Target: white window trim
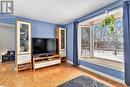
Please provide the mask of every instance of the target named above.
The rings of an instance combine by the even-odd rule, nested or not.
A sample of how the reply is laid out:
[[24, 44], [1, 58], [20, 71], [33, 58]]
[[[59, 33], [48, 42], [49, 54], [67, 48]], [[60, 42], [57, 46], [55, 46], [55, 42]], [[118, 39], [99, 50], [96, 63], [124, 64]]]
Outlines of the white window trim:
[[[101, 14], [102, 15], [97, 16], [90, 19], [89, 19], [79, 24], [79, 27], [78, 27], [78, 47], [79, 49], [78, 49], [78, 54], [80, 59], [81, 58], [84, 57], [84, 56], [81, 56], [81, 27], [82, 27], [81, 25], [86, 24], [86, 22], [94, 20], [94, 19], [98, 19], [99, 18], [105, 17], [105, 14]], [[99, 58], [99, 57], [94, 56], [94, 36], [93, 35], [94, 33], [93, 32], [94, 32], [94, 27], [95, 27], [95, 25], [94, 26], [86, 26], [86, 27], [91, 27], [91, 29], [90, 29], [90, 51], [91, 51], [91, 53], [90, 56], [85, 56], [85, 57], [95, 57], [95, 58]], [[115, 12], [121, 10], [123, 14], [123, 9], [122, 8], [119, 8], [112, 11], [111, 12], [109, 12], [109, 15], [113, 14]], [[124, 63], [124, 61], [121, 61], [119, 60], [119, 61], [118, 60], [108, 59], [107, 58], [100, 58], [100, 59], [106, 59], [106, 60], [110, 60], [114, 62], [121, 62], [121, 63]], [[122, 20], [122, 19], [118, 19], [118, 20]], [[85, 26], [84, 27], [85, 27]]]
[[[80, 57], [84, 57], [84, 56], [81, 55], [81, 49], [82, 47], [81, 47], [81, 27], [90, 27], [90, 44], [92, 44], [93, 43], [93, 39], [92, 39], [93, 38], [93, 34], [92, 33], [93, 32], [93, 27], [92, 26], [80, 26], [78, 27], [78, 47], [79, 49], [78, 49], [79, 59]], [[88, 55], [87, 57], [93, 57], [93, 45], [90, 45], [90, 55]], [[85, 57], [86, 57], [86, 56]]]

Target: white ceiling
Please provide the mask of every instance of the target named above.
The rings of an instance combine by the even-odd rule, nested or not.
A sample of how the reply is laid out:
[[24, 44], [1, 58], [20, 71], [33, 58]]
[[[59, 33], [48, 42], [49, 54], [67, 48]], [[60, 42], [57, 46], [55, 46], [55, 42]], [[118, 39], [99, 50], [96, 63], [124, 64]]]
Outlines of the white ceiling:
[[90, 13], [94, 11], [110, 4], [118, 0], [15, 0], [15, 15], [18, 16], [29, 18], [42, 21], [48, 22], [56, 24], [65, 24], [70, 22], [73, 21], [73, 20]]

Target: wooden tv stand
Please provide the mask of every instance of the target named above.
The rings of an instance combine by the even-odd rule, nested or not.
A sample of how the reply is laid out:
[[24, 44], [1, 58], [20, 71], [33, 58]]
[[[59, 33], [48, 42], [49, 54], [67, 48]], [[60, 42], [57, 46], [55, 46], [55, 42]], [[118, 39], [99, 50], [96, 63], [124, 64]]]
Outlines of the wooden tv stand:
[[41, 57], [43, 56], [35, 57], [33, 59], [33, 70], [35, 71], [37, 69], [49, 66], [59, 64], [61, 63], [61, 58], [59, 54], [54, 54], [56, 55], [46, 56]]

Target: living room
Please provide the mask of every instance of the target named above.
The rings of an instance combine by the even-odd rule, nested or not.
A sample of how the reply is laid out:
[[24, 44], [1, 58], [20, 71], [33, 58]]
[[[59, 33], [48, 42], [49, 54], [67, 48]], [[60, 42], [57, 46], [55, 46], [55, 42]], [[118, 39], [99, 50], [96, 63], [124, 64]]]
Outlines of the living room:
[[30, 0], [26, 1], [22, 0], [10, 0], [8, 1], [4, 0], [0, 1], [1, 6], [0, 19], [0, 69], [0, 86], [3, 87], [128, 87], [130, 84], [130, 71], [129, 62], [130, 62], [129, 55], [130, 47], [129, 39], [129, 10], [129, 0], [111, 0], [107, 1], [105, 0], [88, 0], [84, 1], [80, 0], [76, 1], [72, 0], [70, 1], [60, 0], [62, 1], [56, 0], [53, 1], [49, 0], [44, 0], [34, 1]]

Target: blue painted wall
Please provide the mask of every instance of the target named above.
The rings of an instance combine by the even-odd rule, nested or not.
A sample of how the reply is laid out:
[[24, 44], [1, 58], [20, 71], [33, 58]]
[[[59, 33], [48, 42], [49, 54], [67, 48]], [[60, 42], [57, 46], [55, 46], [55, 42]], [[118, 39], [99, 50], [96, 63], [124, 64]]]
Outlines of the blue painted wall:
[[112, 76], [122, 80], [125, 80], [124, 76], [124, 72], [120, 71], [110, 68], [98, 65], [88, 62], [80, 60], [79, 63], [79, 64], [84, 66], [95, 70], [101, 72]]
[[[79, 64], [84, 66], [98, 71], [112, 76], [118, 78], [122, 80], [124, 80], [124, 72], [123, 72], [113, 69], [106, 67], [105, 67], [98, 65], [88, 62], [80, 60], [79, 59]], [[69, 61], [73, 62], [73, 43], [74, 45], [73, 40], [73, 33], [74, 27], [73, 26], [73, 22], [70, 23], [64, 26], [67, 30], [67, 57]]]
[[74, 25], [73, 27], [73, 22], [70, 23], [64, 26], [65, 27], [67, 28], [67, 57], [69, 61], [73, 61], [73, 31], [74, 27], [73, 29]]
[[[124, 72], [123, 72], [116, 70], [101, 66], [97, 65], [92, 63], [86, 62], [79, 60], [80, 65], [82, 65], [89, 68], [99, 71], [99, 72], [103, 72], [104, 73], [120, 79], [123, 80], [124, 80]], [[118, 0], [118, 1], [107, 6], [103, 8], [99, 9], [98, 10], [84, 16], [73, 21], [83, 22], [82, 21], [89, 19], [93, 17], [101, 14], [105, 12], [106, 11], [108, 11], [116, 8], [121, 6], [123, 2], [123, 1], [127, 1], [125, 0]], [[67, 29], [67, 57], [69, 61], [73, 62], [73, 43], [74, 45], [73, 40], [73, 32], [74, 28], [73, 26], [73, 22], [69, 23], [63, 26]]]
[[[55, 38], [55, 30], [57, 26], [56, 24], [49, 23], [41, 21], [31, 19], [27, 18], [20, 17], [16, 16], [6, 15], [0, 14], [0, 23], [4, 23], [9, 24], [16, 25], [16, 20], [24, 21], [29, 22], [33, 23], [32, 24], [32, 37], [45, 38]], [[15, 46], [15, 41], [14, 44]]]
[[27, 22], [31, 22], [32, 24], [32, 37], [45, 38], [55, 38], [55, 30], [57, 26], [56, 24], [49, 23], [41, 21], [39, 21], [31, 19], [20, 17], [16, 17], [16, 20], [26, 21]]
[[[50, 38], [55, 38], [55, 27], [56, 29], [57, 25], [53, 24], [40, 21], [30, 19], [21, 17], [18, 17], [14, 18], [8, 18], [2, 19], [0, 18], [0, 22], [3, 22], [11, 24], [15, 24], [15, 20], [21, 20], [23, 21], [32, 22], [32, 37]], [[69, 23], [63, 26], [66, 28], [67, 28], [67, 56], [68, 60], [73, 61], [73, 43], [74, 45], [73, 40], [73, 32], [74, 28], [73, 26], [73, 22]], [[94, 69], [98, 71], [103, 72], [105, 73], [121, 79], [125, 78], [123, 76], [124, 75], [123, 72], [119, 72], [114, 70], [112, 70], [109, 72], [108, 72], [110, 69], [100, 66], [85, 62], [81, 61], [80, 60], [80, 64], [87, 67]], [[118, 0], [118, 1], [110, 5], [100, 9], [90, 14], [84, 16], [76, 20], [80, 22], [88, 19], [95, 16], [100, 14], [106, 11], [106, 10], [110, 10], [116, 7], [121, 6], [122, 2], [126, 0]], [[113, 73], [118, 73], [119, 75], [115, 74]], [[1, 18], [2, 16], [0, 15]], [[121, 76], [119, 76], [120, 74]], [[107, 72], [104, 72], [105, 71]]]
[[55, 30], [57, 26], [56, 24], [49, 23], [41, 21], [31, 19], [22, 17], [8, 15], [4, 15], [0, 14], [0, 23], [4, 23], [11, 24], [15, 25], [16, 24], [16, 20], [26, 21], [27, 22], [31, 22], [32, 24], [32, 37], [47, 38], [55, 38]]
[[123, 2], [128, 0], [119, 0], [109, 5], [95, 11], [89, 14], [85, 15], [84, 16], [77, 19], [76, 20], [76, 21], [81, 22], [85, 20], [89, 19], [93, 17], [101, 14], [107, 12], [105, 11], [109, 11], [116, 8], [121, 7]]
[[15, 25], [15, 16], [10, 15], [6, 15], [0, 14], [0, 23], [4, 23], [11, 24]]
[[[4, 23], [16, 25], [16, 20], [24, 21], [29, 22], [33, 23], [32, 24], [32, 37], [43, 38], [55, 38], [55, 30], [57, 26], [56, 24], [49, 23], [41, 21], [31, 19], [27, 18], [19, 17], [17, 16], [3, 15], [0, 14], [0, 23]], [[14, 47], [15, 45], [15, 40], [14, 42]]]

